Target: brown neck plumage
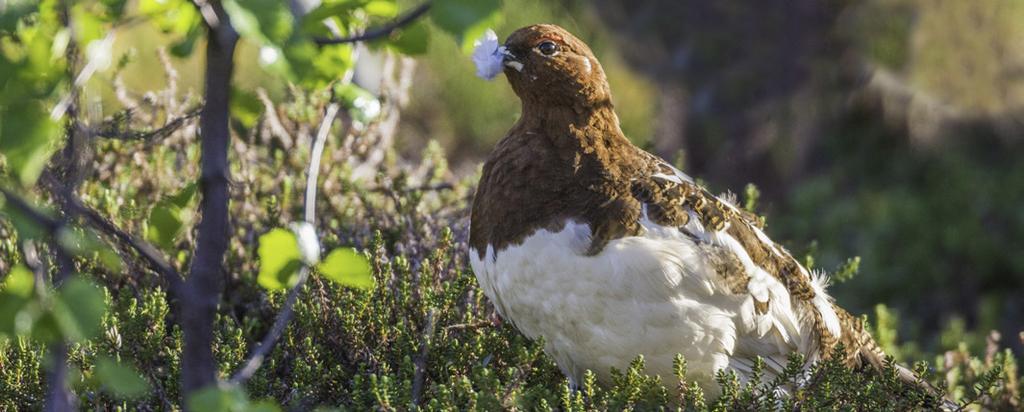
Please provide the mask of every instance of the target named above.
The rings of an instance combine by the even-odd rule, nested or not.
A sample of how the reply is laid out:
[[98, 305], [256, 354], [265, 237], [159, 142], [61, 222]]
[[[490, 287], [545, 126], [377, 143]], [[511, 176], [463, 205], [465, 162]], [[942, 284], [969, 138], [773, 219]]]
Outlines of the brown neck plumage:
[[525, 134], [549, 139], [561, 158], [581, 156], [585, 157], [596, 156], [600, 158], [594, 160], [608, 160], [604, 152], [620, 150], [631, 145], [621, 130], [618, 118], [609, 98], [592, 103], [567, 105], [543, 104], [524, 100], [522, 107], [523, 114], [516, 128]]
[[640, 207], [631, 197], [629, 179], [645, 166], [638, 150], [624, 137], [610, 101], [595, 106], [537, 105], [524, 102], [523, 115], [507, 137], [500, 143], [486, 164], [474, 204], [470, 243], [482, 257], [488, 245], [498, 250], [521, 241], [526, 236], [541, 228], [558, 231], [569, 220], [588, 224], [592, 231], [593, 241], [588, 253], [596, 253], [610, 239], [637, 232]]

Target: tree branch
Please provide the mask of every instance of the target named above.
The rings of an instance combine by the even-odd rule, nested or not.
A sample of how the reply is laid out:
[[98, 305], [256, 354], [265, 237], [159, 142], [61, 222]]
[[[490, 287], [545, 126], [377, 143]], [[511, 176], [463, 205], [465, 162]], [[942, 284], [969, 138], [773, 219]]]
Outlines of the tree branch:
[[143, 132], [129, 129], [128, 124], [131, 119], [131, 111], [126, 111], [114, 116], [111, 120], [105, 121], [98, 127], [89, 131], [100, 137], [124, 140], [143, 140], [160, 139], [169, 135], [181, 127], [189, 120], [199, 115], [203, 107], [199, 106], [188, 111], [184, 114], [167, 122], [165, 125], [155, 130]]
[[[59, 288], [63, 281], [69, 277], [74, 269], [73, 262], [70, 254], [56, 239], [57, 233], [61, 231], [66, 223], [62, 220], [45, 215], [32, 206], [24, 199], [5, 188], [0, 188], [6, 203], [10, 204], [27, 218], [42, 227], [50, 242], [55, 257], [57, 270], [51, 284]], [[67, 384], [66, 376], [68, 372], [67, 361], [67, 343], [61, 340], [51, 344], [49, 349], [52, 365], [47, 377], [48, 384], [44, 404], [44, 411], [72, 411], [75, 406], [75, 399]], [[37, 284], [37, 291], [42, 290]]]
[[429, 349], [435, 326], [435, 309], [432, 309], [427, 313], [426, 324], [421, 332], [419, 353], [414, 359], [414, 376], [411, 395], [413, 404], [420, 405], [424, 385], [426, 380], [426, 375]]
[[319, 46], [360, 42], [374, 40], [386, 37], [390, 35], [395, 31], [410, 24], [423, 15], [429, 10], [432, 4], [430, 1], [426, 1], [408, 12], [385, 25], [367, 30], [362, 33], [353, 36], [338, 38], [315, 38], [314, 40]]
[[[95, 210], [82, 202], [80, 198], [66, 191], [55, 191], [54, 195], [60, 203], [66, 208], [66, 212], [77, 217], [82, 217], [89, 226], [120, 243], [128, 246], [133, 250], [157, 273], [165, 279], [172, 294], [177, 293], [183, 281], [181, 274], [165, 259], [159, 251], [150, 244], [126, 232]], [[45, 174], [41, 177], [49, 187], [57, 187], [56, 178], [49, 174]]]
[[[303, 266], [300, 270], [297, 282], [288, 292], [284, 305], [278, 314], [273, 325], [259, 345], [253, 352], [243, 366], [231, 379], [232, 384], [242, 384], [254, 375], [261, 365], [266, 356], [270, 353], [284, 331], [291, 319], [298, 296], [308, 278], [309, 272], [308, 266]], [[315, 207], [317, 191], [318, 179], [322, 155], [327, 137], [340, 108], [339, 103], [331, 103], [327, 108], [319, 129], [313, 146], [308, 169], [304, 204], [305, 210], [305, 222], [311, 225], [315, 224]]]
[[201, 4], [207, 23], [211, 23], [208, 9], [212, 9], [217, 18], [216, 25], [209, 24], [206, 54], [204, 106], [200, 115], [201, 145], [200, 209], [201, 219], [198, 225], [197, 238], [189, 275], [182, 288], [181, 324], [184, 343], [181, 363], [182, 391], [185, 406], [191, 393], [217, 382], [217, 364], [213, 354], [214, 320], [223, 289], [223, 260], [230, 240], [229, 221], [229, 187], [228, 147], [230, 141], [229, 118], [229, 104], [234, 53], [238, 38], [220, 2]]
[[29, 203], [19, 196], [7, 189], [0, 187], [0, 194], [3, 194], [6, 202], [8, 202], [12, 205], [19, 211], [35, 222], [43, 227], [45, 232], [49, 234], [58, 230], [60, 226], [60, 222], [56, 219], [46, 215], [30, 205]]
[[160, 252], [147, 242], [141, 240], [124, 231], [93, 209], [82, 203], [80, 199], [76, 197], [69, 200], [73, 213], [83, 217], [90, 226], [103, 233], [130, 247], [149, 264], [151, 268], [165, 279], [172, 294], [177, 293], [180, 289], [183, 279], [180, 273], [166, 261]]
[[[427, 184], [416, 186], [404, 187], [397, 191], [405, 193], [420, 191], [428, 192], [435, 191], [445, 191], [454, 189], [454, 184], [445, 182], [434, 184]], [[365, 189], [370, 192], [377, 192], [375, 193], [395, 191], [395, 187], [381, 186], [377, 186]]]

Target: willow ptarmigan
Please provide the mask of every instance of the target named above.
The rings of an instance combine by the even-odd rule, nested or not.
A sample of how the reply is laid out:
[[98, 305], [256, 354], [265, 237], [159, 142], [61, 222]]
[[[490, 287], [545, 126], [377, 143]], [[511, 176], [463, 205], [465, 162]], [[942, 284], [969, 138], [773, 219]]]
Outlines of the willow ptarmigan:
[[688, 363], [688, 376], [712, 396], [720, 392], [713, 376], [720, 369], [732, 370], [744, 379], [758, 356], [765, 360], [769, 374], [781, 372], [792, 352], [804, 353], [809, 362], [828, 356], [842, 342], [848, 364], [880, 366], [884, 356], [858, 319], [836, 306], [826, 291], [827, 281], [823, 274], [811, 273], [763, 232], [758, 219], [725, 199], [714, 196], [665, 161], [634, 146], [621, 132], [604, 71], [588, 46], [562, 28], [552, 25], [533, 25], [514, 32], [501, 47], [492, 33], [478, 45], [474, 58], [480, 77], [491, 78], [503, 71], [522, 104], [522, 115], [487, 158], [473, 204], [470, 240], [471, 264], [481, 287], [501, 316], [530, 338], [545, 337], [546, 351], [574, 383], [589, 369], [605, 382], [612, 367], [623, 369], [640, 353], [645, 356], [648, 373], [671, 377], [674, 356], [681, 353]]

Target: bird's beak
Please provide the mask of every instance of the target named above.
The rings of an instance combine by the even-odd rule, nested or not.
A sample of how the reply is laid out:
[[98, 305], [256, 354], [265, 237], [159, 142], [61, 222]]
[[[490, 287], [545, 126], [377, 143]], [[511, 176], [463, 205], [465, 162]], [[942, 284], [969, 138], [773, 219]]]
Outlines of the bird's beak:
[[519, 72], [522, 72], [524, 66], [521, 62], [517, 60], [515, 55], [509, 51], [504, 45], [500, 50], [503, 57], [503, 64], [507, 67], [514, 69]]

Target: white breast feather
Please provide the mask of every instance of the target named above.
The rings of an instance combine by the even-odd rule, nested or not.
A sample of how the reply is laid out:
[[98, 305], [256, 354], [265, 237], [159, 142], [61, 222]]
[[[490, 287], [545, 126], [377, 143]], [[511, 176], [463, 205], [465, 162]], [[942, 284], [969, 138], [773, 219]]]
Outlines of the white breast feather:
[[[705, 231], [694, 214], [684, 229], [694, 235], [695, 239], [675, 228], [660, 226], [643, 218], [643, 234], [611, 240], [597, 256], [584, 256], [590, 242], [590, 227], [570, 221], [558, 232], [540, 229], [517, 245], [509, 246], [496, 253], [490, 246], [483, 258], [471, 249], [471, 264], [484, 291], [501, 315], [530, 338], [545, 337], [547, 351], [570, 379], [578, 382], [587, 368], [606, 380], [611, 368], [625, 369], [639, 353], [645, 356], [649, 373], [671, 377], [673, 357], [679, 352], [688, 361], [689, 379], [696, 381], [712, 396], [719, 392], [713, 373], [726, 367], [737, 371], [744, 380], [756, 355], [766, 359], [770, 375], [781, 372], [791, 351], [812, 351], [813, 317], [800, 312], [783, 284], [754, 263], [738, 241], [726, 233]], [[737, 256], [750, 278], [747, 294], [733, 295], [712, 268], [697, 241], [726, 248]], [[812, 286], [825, 305], [813, 304], [838, 330], [838, 319], [824, 290], [823, 278], [815, 277]], [[768, 302], [768, 313], [756, 314], [754, 302]]]

